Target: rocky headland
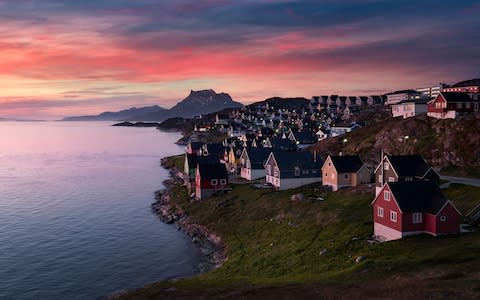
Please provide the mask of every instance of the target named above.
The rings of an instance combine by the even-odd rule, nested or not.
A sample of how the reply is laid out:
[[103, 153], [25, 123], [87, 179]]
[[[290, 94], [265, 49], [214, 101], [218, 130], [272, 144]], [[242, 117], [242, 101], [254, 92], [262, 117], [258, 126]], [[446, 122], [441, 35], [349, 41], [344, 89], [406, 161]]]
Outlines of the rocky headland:
[[157, 214], [162, 222], [174, 225], [180, 230], [192, 238], [192, 243], [197, 245], [205, 256], [205, 260], [199, 265], [199, 272], [203, 273], [215, 268], [220, 267], [227, 258], [226, 253], [225, 245], [220, 236], [215, 232], [202, 225], [195, 224], [183, 210], [180, 206], [170, 201], [170, 189], [172, 185], [181, 184], [183, 181], [182, 174], [167, 158], [163, 158], [160, 163], [164, 168], [168, 169], [170, 174], [170, 179], [163, 181], [165, 189], [160, 190], [155, 193], [155, 197], [156, 201], [151, 205], [152, 210]]
[[111, 126], [122, 127], [158, 127], [160, 123], [156, 122], [134, 122], [124, 121], [126, 122], [122, 122], [114, 124]]

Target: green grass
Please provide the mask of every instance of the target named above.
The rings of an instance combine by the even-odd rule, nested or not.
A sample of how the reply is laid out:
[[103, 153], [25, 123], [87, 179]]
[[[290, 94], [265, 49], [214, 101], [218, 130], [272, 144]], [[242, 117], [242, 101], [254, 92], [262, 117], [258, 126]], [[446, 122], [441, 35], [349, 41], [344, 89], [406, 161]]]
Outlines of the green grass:
[[[318, 185], [312, 185], [289, 191], [277, 191], [254, 189], [247, 185], [235, 185], [231, 193], [199, 202], [189, 202], [185, 188], [178, 186], [173, 187], [173, 198], [195, 222], [206, 226], [220, 234], [227, 246], [228, 259], [223, 266], [208, 273], [176, 282], [163, 283], [155, 286], [171, 286], [185, 291], [241, 286], [275, 286], [288, 284], [303, 285], [320, 283], [343, 284], [356, 284], [367, 281], [383, 280], [397, 276], [437, 268], [449, 270], [465, 265], [479, 264], [480, 233], [436, 238], [424, 235], [391, 242], [370, 244], [366, 241], [373, 234], [372, 209], [370, 205], [374, 195], [364, 187], [355, 189], [343, 189], [337, 192], [319, 192]], [[480, 188], [453, 185], [444, 192], [463, 212], [479, 201]], [[307, 200], [294, 202], [289, 199], [295, 193], [325, 197], [325, 201]], [[360, 264], [354, 261], [359, 255], [366, 257]], [[324, 249], [328, 250], [325, 255], [320, 255]]]
[[169, 166], [173, 166], [179, 169], [179, 170], [183, 170], [184, 168], [185, 158], [185, 154], [181, 154], [179, 155], [168, 157], [169, 165]]
[[452, 200], [459, 211], [464, 215], [468, 214], [473, 208], [480, 204], [480, 188], [471, 186], [464, 185], [460, 184], [452, 183], [448, 189], [444, 190], [444, 194], [448, 199]]

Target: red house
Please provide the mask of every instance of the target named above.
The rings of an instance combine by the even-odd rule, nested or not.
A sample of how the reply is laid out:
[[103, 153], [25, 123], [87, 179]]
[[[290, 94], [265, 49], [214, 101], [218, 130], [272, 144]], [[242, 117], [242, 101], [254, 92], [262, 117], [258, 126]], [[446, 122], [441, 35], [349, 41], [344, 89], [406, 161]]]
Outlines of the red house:
[[432, 100], [427, 103], [427, 116], [435, 118], [444, 119], [454, 119], [460, 114], [478, 112], [479, 110], [479, 100], [472, 100], [468, 93], [464, 92], [441, 92], [436, 98]]
[[386, 241], [400, 239], [407, 236], [425, 233], [433, 235], [458, 234], [460, 231], [460, 222], [461, 214], [451, 202], [445, 198], [438, 186], [432, 182], [426, 181], [405, 181], [401, 182], [392, 182], [386, 183], [381, 191], [372, 202], [374, 218], [374, 234], [378, 240]]
[[220, 192], [224, 192], [229, 189], [228, 186], [228, 176], [226, 168], [224, 164], [219, 163], [215, 164], [198, 164], [197, 167], [195, 179], [196, 195], [196, 200], [201, 200], [209, 197], [216, 193]]

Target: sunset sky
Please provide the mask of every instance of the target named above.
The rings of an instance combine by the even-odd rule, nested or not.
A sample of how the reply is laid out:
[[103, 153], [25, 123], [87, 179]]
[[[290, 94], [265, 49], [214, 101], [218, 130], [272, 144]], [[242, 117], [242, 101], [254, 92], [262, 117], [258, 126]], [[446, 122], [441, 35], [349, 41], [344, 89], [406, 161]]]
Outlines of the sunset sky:
[[155, 104], [168, 108], [188, 95], [190, 90], [213, 89], [218, 92], [227, 92], [237, 101], [248, 103], [274, 96], [310, 96], [327, 94], [360, 95], [378, 94], [398, 89], [414, 88], [446, 82], [451, 83], [480, 76], [480, 1], [439, 1], [321, 0], [317, 1], [273, 0], [136, 0], [0, 0], [0, 118], [8, 116], [53, 119], [65, 116], [89, 114]]

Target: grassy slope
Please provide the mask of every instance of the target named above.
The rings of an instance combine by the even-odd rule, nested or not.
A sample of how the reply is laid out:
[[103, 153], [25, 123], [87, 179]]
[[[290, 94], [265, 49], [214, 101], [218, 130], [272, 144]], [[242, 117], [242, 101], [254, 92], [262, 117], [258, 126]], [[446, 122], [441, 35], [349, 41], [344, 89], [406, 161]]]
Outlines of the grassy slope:
[[[478, 280], [480, 241], [480, 233], [459, 236], [435, 238], [428, 236], [419, 236], [399, 241], [370, 244], [366, 242], [373, 229], [370, 203], [373, 196], [370, 188], [345, 189], [335, 193], [320, 192], [319, 186], [313, 185], [289, 191], [277, 192], [253, 189], [248, 185], [236, 185], [232, 192], [224, 196], [212, 198], [206, 201], [189, 203], [184, 187], [174, 187], [173, 197], [195, 221], [217, 231], [227, 244], [228, 259], [222, 267], [205, 274], [186, 280], [158, 283], [129, 294], [124, 298], [139, 298], [148, 299], [169, 296], [173, 297], [214, 296], [220, 290], [231, 298], [254, 297], [273, 297], [277, 292], [284, 290], [285, 295], [300, 296], [318, 296], [330, 289], [337, 293], [341, 290], [343, 295], [361, 295], [371, 288], [378, 293], [391, 289], [397, 290], [403, 286], [417, 286], [407, 290], [417, 297], [435, 291], [447, 296], [446, 290], [469, 297], [480, 290]], [[480, 203], [480, 188], [453, 185], [446, 193], [457, 205], [463, 213], [476, 203]], [[308, 195], [325, 197], [325, 201], [306, 200], [297, 203], [290, 200], [291, 195], [298, 192]], [[385, 284], [381, 290], [373, 288], [379, 279]], [[360, 255], [366, 258], [357, 264], [354, 259]], [[353, 291], [361, 283], [363, 292]], [[397, 292], [396, 297], [410, 296]], [[321, 255], [322, 249], [327, 249], [327, 254]], [[418, 285], [419, 278], [425, 281]]]

